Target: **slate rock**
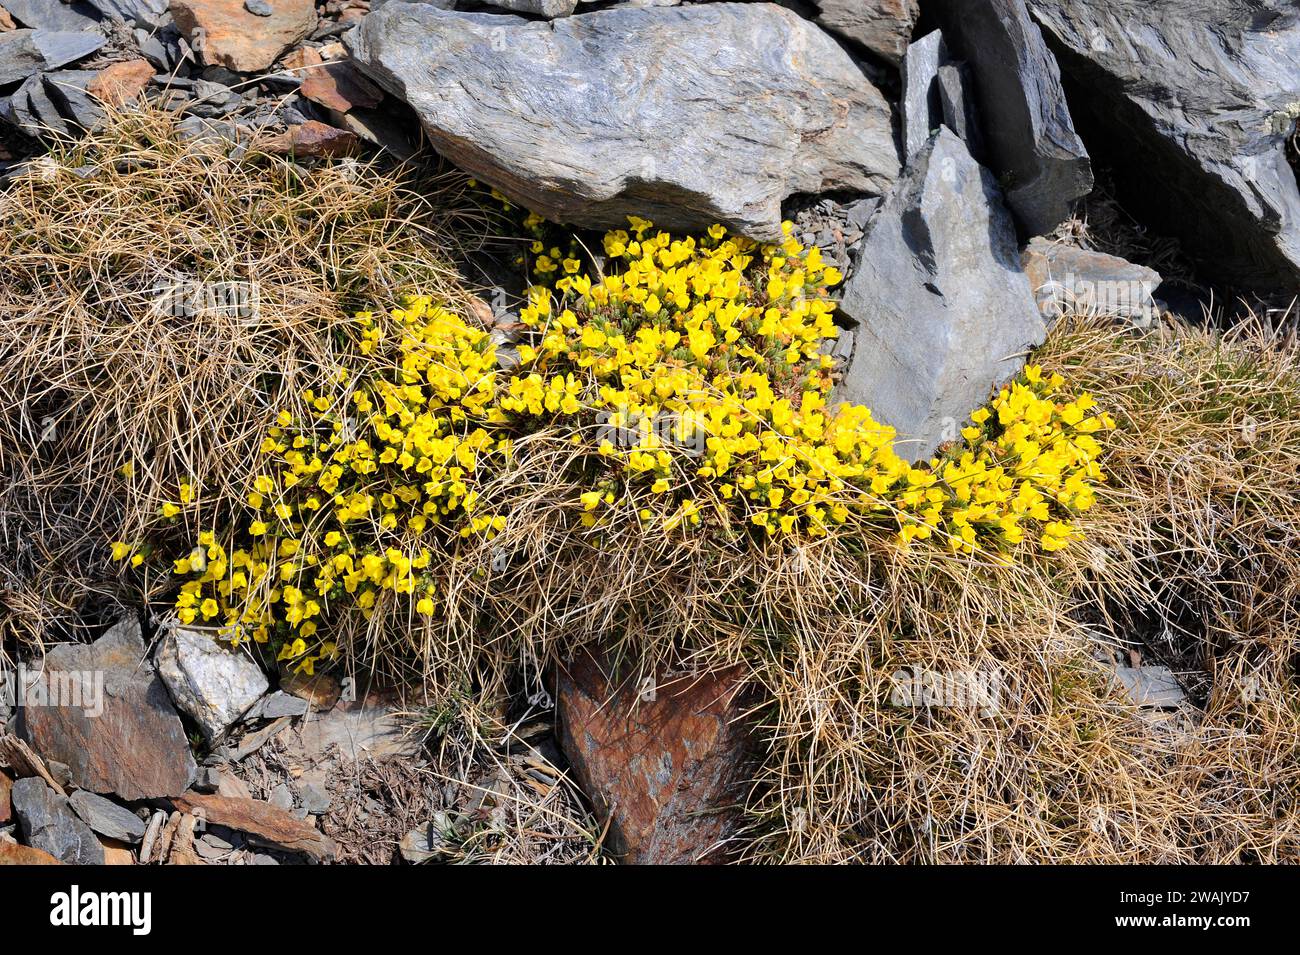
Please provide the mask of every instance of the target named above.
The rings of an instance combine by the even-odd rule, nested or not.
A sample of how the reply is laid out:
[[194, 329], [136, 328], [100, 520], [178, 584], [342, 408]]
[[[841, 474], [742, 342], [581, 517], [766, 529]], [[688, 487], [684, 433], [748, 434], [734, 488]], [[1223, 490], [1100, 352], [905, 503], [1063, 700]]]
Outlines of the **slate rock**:
[[102, 836], [125, 843], [136, 844], [142, 840], [146, 827], [144, 822], [131, 811], [106, 798], [85, 790], [78, 790], [69, 797], [69, 806], [92, 830]]
[[949, 60], [942, 32], [935, 30], [911, 44], [902, 60], [901, 71], [903, 90], [901, 103], [903, 155], [906, 162], [928, 144], [932, 132], [942, 123], [942, 108], [937, 81], [941, 66]]
[[1042, 342], [1046, 330], [1020, 262], [1014, 227], [992, 174], [975, 162], [960, 139], [946, 127], [939, 129], [873, 218], [860, 249], [857, 269], [844, 290], [839, 312], [854, 325], [855, 341], [852, 358], [832, 397], [833, 402], [847, 401], [869, 407], [878, 421], [897, 430], [897, 452], [910, 459], [928, 458], [941, 442], [954, 439], [971, 412], [985, 402], [992, 387], [1013, 375], [1022, 366], [1027, 348]]
[[2, 5], [19, 25], [32, 29], [76, 32], [97, 29], [101, 18], [94, 6], [86, 2], [65, 3], [60, 0], [4, 0]]
[[106, 19], [116, 19], [126, 23], [152, 28], [161, 26], [168, 22], [168, 0], [85, 0], [88, 4], [96, 8]]
[[95, 71], [68, 70], [42, 74], [42, 82], [47, 95], [65, 121], [64, 126], [71, 132], [77, 133], [94, 128], [103, 119], [104, 111], [98, 100], [88, 92], [88, 86], [100, 75]]
[[152, 80], [154, 76], [154, 66], [145, 59], [139, 58], [115, 63], [99, 71], [87, 85], [86, 89], [88, 93], [103, 102], [116, 106], [120, 106], [136, 98]]
[[21, 29], [0, 33], [0, 86], [24, 80], [36, 73], [56, 68], [89, 55], [99, 49], [107, 41], [103, 35], [95, 32], [81, 32]]
[[490, 5], [517, 13], [521, 13], [550, 18], [564, 17], [572, 14], [576, 8], [578, 0], [488, 0]]
[[1149, 227], [1176, 237], [1209, 279], [1243, 290], [1294, 294], [1300, 287], [1300, 194], [1288, 155], [1300, 106], [1300, 8], [1287, 0], [1165, 0], [1159, 4], [1106, 0], [1033, 0], [1030, 6], [1057, 53], [1091, 148], [1114, 167], [1118, 198]]
[[173, 800], [176, 809], [204, 819], [207, 824], [221, 826], [241, 832], [258, 844], [293, 852], [303, 853], [318, 861], [332, 861], [336, 853], [336, 846], [332, 839], [306, 822], [294, 819], [289, 813], [266, 802], [255, 800], [191, 793]]
[[743, 799], [743, 783], [750, 773], [753, 743], [744, 717], [743, 670], [738, 667], [703, 675], [660, 676], [652, 692], [626, 674], [614, 674], [609, 659], [584, 653], [559, 672], [557, 699], [558, 738], [578, 783], [608, 826], [607, 847], [624, 862], [638, 865], [726, 862], [725, 843], [741, 822], [735, 808]]
[[11, 796], [14, 810], [24, 842], [30, 846], [48, 853], [61, 862], [69, 864], [95, 865], [104, 864], [104, 850], [93, 832], [70, 808], [67, 800], [56, 793], [39, 778], [29, 777], [14, 782]]
[[1128, 261], [1120, 257], [1035, 237], [1022, 252], [1021, 261], [1044, 318], [1050, 322], [1067, 313], [1117, 317], [1140, 327], [1148, 327], [1158, 313], [1154, 294], [1163, 278], [1154, 270]]
[[183, 727], [164, 685], [148, 662], [138, 620], [123, 620], [92, 645], [58, 645], [46, 655], [46, 678], [65, 679], [60, 674], [103, 674], [102, 713], [71, 706], [23, 707], [18, 720], [18, 734], [45, 758], [68, 764], [74, 786], [103, 794], [114, 794], [127, 801], [173, 796], [187, 789], [197, 769]]
[[1070, 215], [1075, 201], [1092, 190], [1093, 178], [1088, 154], [1074, 127], [1061, 82], [1059, 68], [1042, 35], [1030, 17], [1023, 0], [935, 0], [949, 50], [969, 64], [974, 74], [978, 109], [983, 120], [985, 154], [976, 156], [993, 170], [1003, 184], [1007, 203], [1028, 235], [1046, 234]]
[[1171, 670], [1164, 666], [1147, 666], [1133, 667], [1117, 666], [1114, 671], [1114, 684], [1125, 692], [1134, 705], [1146, 709], [1175, 709], [1186, 700], [1186, 694]]
[[423, 4], [388, 4], [366, 17], [344, 40], [356, 65], [388, 91], [412, 106], [438, 152], [519, 202], [555, 221], [599, 229], [625, 227], [627, 214], [644, 216], [667, 230], [696, 231], [716, 221], [757, 239], [778, 240], [781, 202], [791, 194], [839, 190], [878, 194], [896, 178], [898, 162], [889, 104], [832, 38], [793, 12], [770, 4], [722, 3], [673, 8], [618, 7], [547, 22], [481, 14], [458, 14]]
[[284, 717], [295, 717], [305, 715], [309, 706], [308, 701], [279, 690], [259, 700], [246, 714], [245, 720], [260, 719], [272, 720]]
[[23, 866], [36, 865], [60, 865], [60, 861], [48, 853], [41, 850], [0, 839], [0, 866], [15, 865]]
[[269, 16], [260, 16], [249, 11], [242, 0], [171, 0], [170, 7], [175, 23], [206, 65], [219, 65], [238, 72], [258, 72], [269, 67], [284, 53], [309, 36], [316, 25], [317, 19], [313, 0], [269, 0], [273, 13]]
[[914, 25], [919, 15], [919, 0], [811, 0], [817, 11], [816, 22], [832, 32], [859, 43], [892, 64], [897, 66], [908, 46]]
[[168, 632], [158, 649], [157, 660], [159, 673], [178, 707], [195, 721], [209, 744], [222, 736], [268, 689], [268, 680], [261, 668], [244, 653], [224, 645], [208, 633], [176, 626]]

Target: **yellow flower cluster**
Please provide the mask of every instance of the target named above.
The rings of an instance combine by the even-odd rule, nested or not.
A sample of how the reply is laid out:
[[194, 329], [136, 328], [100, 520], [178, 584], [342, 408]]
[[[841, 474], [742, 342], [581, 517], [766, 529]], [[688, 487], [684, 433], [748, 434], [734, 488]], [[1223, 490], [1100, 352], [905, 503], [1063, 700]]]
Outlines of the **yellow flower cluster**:
[[674, 237], [637, 218], [604, 237], [605, 266], [597, 278], [562, 260], [549, 285], [533, 287], [521, 317], [518, 367], [502, 371], [491, 333], [426, 298], [412, 298], [389, 315], [359, 314], [355, 327], [361, 352], [391, 358], [391, 372], [328, 395], [306, 392], [310, 421], [283, 412], [261, 447], [268, 463], [248, 494], [249, 515], [228, 555], [210, 530], [173, 570], [186, 579], [175, 607], [181, 620], [220, 627], [229, 639], [277, 640], [281, 655], [308, 669], [333, 646], [317, 637], [319, 620], [338, 604], [351, 604], [370, 615], [385, 592], [404, 596], [424, 616], [435, 611], [434, 572], [460, 536], [490, 538], [504, 529], [509, 514], [480, 511], [480, 489], [511, 460], [516, 439], [545, 430], [588, 450], [569, 477], [585, 489], [572, 504], [582, 526], [599, 529], [620, 520], [639, 521], [645, 532], [824, 536], [838, 525], [877, 526], [904, 545], [931, 538], [952, 549], [1008, 551], [1030, 538], [1046, 551], [1060, 549], [1074, 536], [1069, 517], [1091, 506], [1100, 473], [1096, 432], [1114, 425], [1085, 395], [1067, 400], [1060, 379], [1031, 366], [974, 415], [962, 438], [926, 464], [914, 465], [893, 452], [894, 432], [858, 405], [831, 406], [834, 287], [842, 277], [794, 239], [763, 247], [714, 225], [702, 238]]

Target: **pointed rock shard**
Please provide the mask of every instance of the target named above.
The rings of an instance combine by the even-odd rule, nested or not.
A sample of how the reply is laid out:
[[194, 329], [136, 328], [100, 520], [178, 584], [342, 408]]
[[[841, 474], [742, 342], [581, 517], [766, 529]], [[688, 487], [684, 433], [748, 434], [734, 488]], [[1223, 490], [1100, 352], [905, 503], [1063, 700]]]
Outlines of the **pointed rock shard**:
[[791, 194], [837, 190], [879, 194], [895, 179], [899, 165], [889, 104], [836, 42], [815, 25], [774, 4], [723, 3], [674, 8], [618, 7], [542, 23], [509, 16], [453, 13], [424, 4], [390, 3], [367, 16], [345, 39], [357, 67], [415, 109], [435, 149], [520, 203], [556, 221], [600, 229], [625, 227], [627, 214], [640, 215], [669, 230], [697, 231], [716, 221], [757, 239], [779, 239], [782, 201]]
[[1183, 248], [1196, 257], [1207, 276], [1239, 289], [1294, 294], [1300, 286], [1300, 194], [1289, 152], [1300, 113], [1300, 9], [1291, 0], [1165, 0], [1159, 3], [1135, 3], [1112, 0], [1032, 0], [1029, 6], [1056, 49], [1091, 147], [1115, 166], [1117, 190], [1124, 204], [1153, 227], [1180, 238]]
[[860, 250], [858, 268], [845, 289], [839, 312], [854, 323], [854, 353], [832, 399], [869, 406], [877, 420], [898, 430], [898, 453], [910, 459], [926, 458], [944, 441], [955, 439], [970, 413], [985, 402], [992, 387], [1013, 375], [1022, 366], [1027, 349], [1042, 342], [1046, 330], [1020, 262], [1014, 228], [992, 175], [975, 162], [960, 139], [947, 128], [940, 128], [874, 217]]
[[990, 167], [1005, 186], [1006, 200], [1024, 231], [1030, 235], [1044, 235], [1069, 216], [1075, 201], [1091, 192], [1093, 180], [1088, 154], [1072, 123], [1056, 61], [1021, 0], [936, 0], [948, 48], [971, 66], [987, 154], [976, 157]]
[[901, 70], [904, 90], [901, 103], [903, 135], [903, 156], [906, 163], [927, 144], [932, 132], [942, 123], [942, 107], [937, 80], [942, 65], [948, 61], [948, 54], [941, 31], [935, 30], [910, 45], [902, 61]]

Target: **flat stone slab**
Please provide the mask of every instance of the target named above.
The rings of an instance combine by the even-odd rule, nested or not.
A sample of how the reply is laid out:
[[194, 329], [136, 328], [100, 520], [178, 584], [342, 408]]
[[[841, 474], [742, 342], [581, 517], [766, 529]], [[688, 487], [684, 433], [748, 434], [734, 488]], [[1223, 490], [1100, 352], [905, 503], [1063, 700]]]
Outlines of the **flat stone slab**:
[[454, 163], [551, 220], [595, 229], [626, 228], [628, 214], [649, 218], [665, 230], [698, 231], [717, 221], [755, 239], [779, 240], [782, 201], [792, 194], [840, 190], [880, 195], [900, 169], [890, 105], [841, 47], [819, 27], [788, 10], [766, 3], [712, 3], [680, 8], [618, 7], [547, 22], [483, 14], [459, 14], [423, 4], [390, 3], [368, 15], [344, 40], [358, 68], [414, 108], [435, 148]]

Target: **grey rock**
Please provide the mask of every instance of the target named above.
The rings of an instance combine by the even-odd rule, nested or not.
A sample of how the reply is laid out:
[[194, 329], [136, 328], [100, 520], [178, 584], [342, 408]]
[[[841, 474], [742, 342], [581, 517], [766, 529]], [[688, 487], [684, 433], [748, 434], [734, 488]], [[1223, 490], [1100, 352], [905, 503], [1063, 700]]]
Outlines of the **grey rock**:
[[158, 651], [157, 661], [159, 673], [179, 708], [193, 718], [209, 743], [216, 740], [266, 692], [269, 682], [260, 667], [247, 656], [222, 644], [207, 633], [175, 627], [165, 637]]
[[301, 804], [308, 814], [318, 815], [328, 812], [332, 805], [332, 798], [324, 787], [314, 782], [309, 782], [302, 785], [300, 795]]
[[74, 786], [103, 794], [112, 793], [128, 801], [179, 796], [191, 784], [196, 768], [183, 727], [166, 690], [148, 662], [138, 620], [131, 618], [122, 621], [91, 645], [63, 644], [46, 654], [45, 674], [66, 686], [68, 676], [94, 674], [91, 690], [102, 676], [99, 706], [24, 707], [17, 731], [44, 758], [68, 764]]
[[37, 777], [27, 777], [14, 782], [11, 794], [12, 805], [17, 819], [24, 844], [45, 851], [66, 864], [99, 865], [104, 863], [104, 850], [93, 832], [69, 807], [67, 799], [57, 794]]
[[939, 69], [936, 81], [943, 123], [955, 132], [967, 145], [972, 154], [978, 156], [985, 152], [984, 142], [977, 117], [973, 88], [973, 79], [969, 66], [963, 62], [957, 61], [944, 64]]
[[72, 773], [71, 768], [67, 764], [55, 759], [49, 759], [45, 761], [46, 767], [52, 779], [66, 791], [72, 784]]
[[409, 832], [400, 840], [399, 851], [404, 860], [412, 864], [418, 864], [438, 859], [444, 855], [449, 847], [449, 840], [454, 831], [454, 825], [446, 813], [440, 811], [433, 814], [429, 822]]
[[168, 22], [168, 0], [86, 0], [87, 3], [96, 8], [106, 18], [147, 27], [158, 27]]
[[1092, 191], [1093, 179], [1088, 154], [1075, 129], [1061, 84], [1059, 68], [1041, 33], [1028, 14], [1024, 0], [937, 0], [936, 5], [950, 51], [970, 64], [974, 74], [980, 114], [983, 119], [986, 153], [977, 156], [995, 172], [1004, 186], [1007, 202], [1024, 230], [1031, 235], [1046, 234], [1070, 215], [1074, 201]]
[[103, 109], [98, 100], [87, 92], [87, 84], [98, 74], [94, 71], [74, 71], [45, 72], [42, 77], [43, 85], [50, 101], [54, 103], [70, 128], [86, 132], [95, 127], [103, 117]]
[[868, 406], [879, 421], [898, 430], [898, 452], [912, 459], [928, 457], [941, 442], [956, 438], [962, 422], [987, 399], [991, 387], [1013, 375], [1023, 364], [1026, 347], [1042, 343], [1045, 327], [1020, 264], [1013, 223], [991, 174], [974, 161], [959, 137], [941, 127], [876, 214], [860, 249], [858, 266], [844, 293], [840, 313], [854, 323], [855, 341], [852, 359], [832, 398]]
[[269, 17], [273, 15], [274, 10], [268, 0], [245, 0], [244, 5], [246, 10], [254, 15], [264, 17]]
[[78, 790], [69, 797], [69, 806], [91, 829], [103, 836], [132, 844], [141, 843], [147, 826], [141, 819], [129, 810], [103, 797], [85, 790]]
[[[193, 62], [194, 58], [188, 43], [173, 24], [169, 24], [157, 30], [148, 30], [138, 27], [133, 33], [133, 37], [142, 56], [158, 69], [169, 76], [186, 61]], [[171, 77], [173, 81], [179, 77]]]
[[185, 107], [185, 111], [189, 114], [206, 118], [220, 118], [228, 115], [243, 106], [243, 99], [239, 93], [222, 84], [205, 80], [196, 80], [193, 85], [192, 91], [196, 99]]
[[493, 6], [515, 12], [550, 18], [566, 17], [572, 14], [576, 8], [578, 0], [486, 0]]
[[246, 720], [259, 719], [271, 720], [286, 717], [295, 717], [304, 715], [308, 709], [307, 701], [279, 690], [259, 700], [248, 712], [245, 717]]
[[918, 0], [810, 0], [817, 11], [816, 22], [832, 32], [859, 43], [892, 64], [897, 65], [907, 48], [919, 11]]
[[942, 120], [942, 110], [937, 84], [940, 67], [949, 59], [942, 32], [935, 30], [910, 45], [902, 61], [901, 69], [903, 92], [901, 100], [903, 155], [906, 162], [928, 144], [932, 132], [937, 129]]
[[1206, 277], [1240, 288], [1293, 294], [1300, 285], [1300, 195], [1287, 153], [1300, 111], [1300, 10], [1291, 0], [1167, 0], [1158, 4], [1112, 0], [1032, 0], [1031, 9], [1051, 41], [1071, 85], [1074, 107], [1097, 155], [1115, 165], [1117, 192], [1127, 208], [1150, 227], [1178, 238], [1183, 248], [1195, 257]]
[[275, 787], [267, 797], [267, 801], [272, 805], [276, 807], [287, 811], [293, 808], [295, 800], [293, 792], [287, 785], [282, 783]]
[[84, 2], [65, 3], [60, 0], [5, 0], [2, 6], [20, 26], [33, 29], [76, 32], [97, 29], [101, 16], [92, 5]]
[[643, 215], [667, 230], [695, 231], [717, 221], [757, 239], [779, 239], [780, 203], [790, 194], [841, 190], [880, 194], [895, 178], [899, 165], [887, 101], [831, 38], [793, 12], [768, 4], [723, 3], [671, 8], [613, 8], [545, 23], [504, 16], [453, 13], [422, 4], [389, 4], [367, 16], [344, 40], [356, 64], [379, 84], [414, 107], [433, 145], [453, 162], [554, 221], [594, 228], [625, 227], [627, 214]]
[[0, 33], [0, 86], [24, 80], [38, 72], [54, 69], [89, 55], [99, 49], [107, 40], [100, 33], [21, 29]]
[[192, 788], [196, 791], [202, 793], [212, 793], [217, 791], [220, 785], [221, 777], [221, 770], [215, 766], [202, 766], [198, 771]]
[[1186, 700], [1186, 695], [1171, 670], [1163, 666], [1121, 667], [1115, 667], [1114, 676], [1115, 682], [1122, 688], [1136, 706], [1148, 709], [1174, 709]]
[[1154, 294], [1163, 279], [1157, 271], [1128, 261], [1120, 257], [1035, 237], [1022, 252], [1021, 261], [1044, 318], [1051, 322], [1066, 314], [1110, 316], [1126, 320], [1138, 327], [1149, 327], [1158, 313]]

